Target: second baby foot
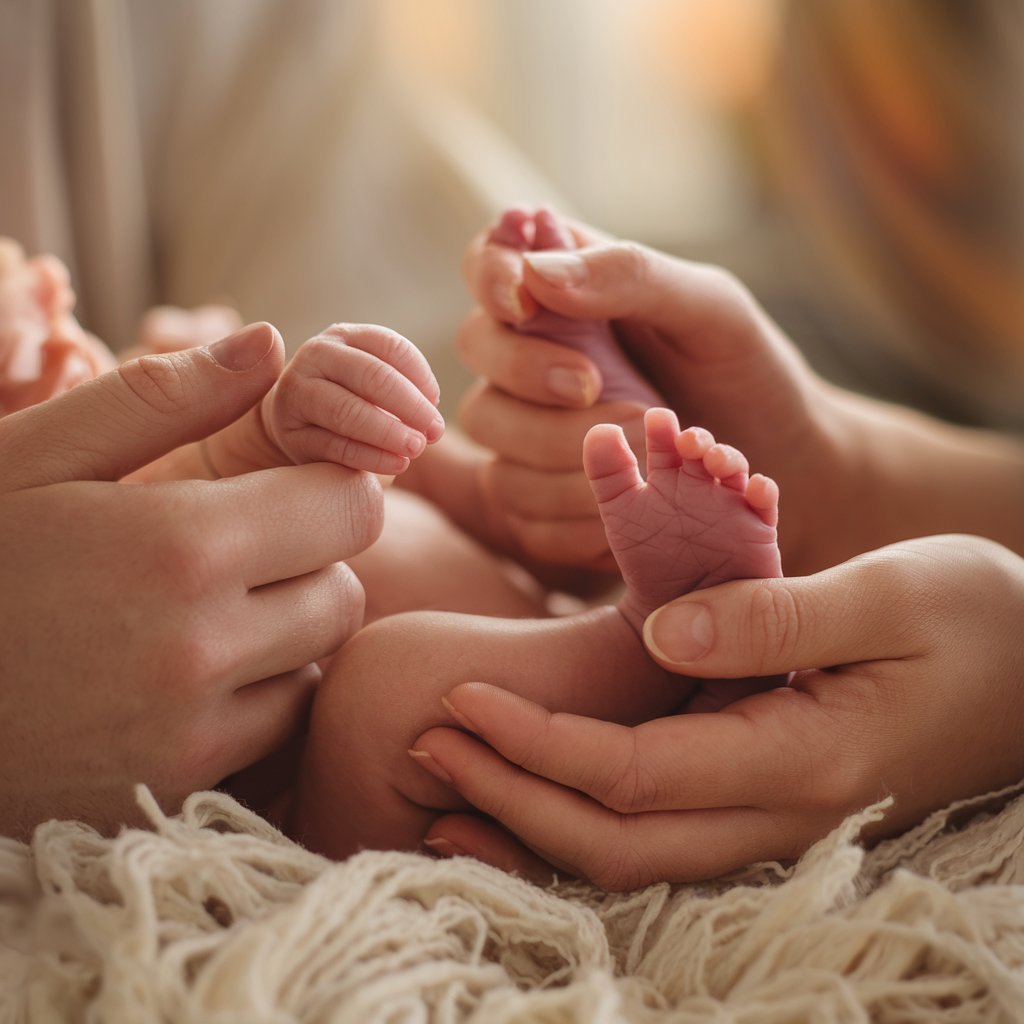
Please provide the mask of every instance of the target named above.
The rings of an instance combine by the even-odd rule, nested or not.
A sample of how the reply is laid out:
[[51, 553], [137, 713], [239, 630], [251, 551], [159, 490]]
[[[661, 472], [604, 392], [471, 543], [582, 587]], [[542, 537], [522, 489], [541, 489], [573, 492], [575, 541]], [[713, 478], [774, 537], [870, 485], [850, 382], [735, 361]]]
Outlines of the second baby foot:
[[782, 571], [776, 533], [778, 518], [778, 487], [761, 474], [750, 477], [747, 459], [736, 449], [717, 443], [709, 432], [696, 426], [681, 432], [674, 412], [659, 407], [646, 412], [647, 478], [645, 482], [621, 428], [606, 423], [593, 427], [584, 441], [584, 464], [613, 552], [627, 588], [619, 609], [638, 634], [651, 611], [687, 592], [735, 579], [781, 577]]
[[[558, 342], [582, 352], [599, 368], [603, 384], [600, 399], [604, 401], [620, 400], [637, 402], [645, 406], [662, 405], [664, 400], [632, 364], [621, 348], [608, 321], [574, 320], [554, 313], [541, 307], [535, 316], [516, 327], [520, 331]], [[488, 241], [524, 252], [556, 251], [576, 248], [575, 240], [552, 211], [543, 208], [534, 214], [522, 209], [514, 208], [506, 212], [489, 235]]]

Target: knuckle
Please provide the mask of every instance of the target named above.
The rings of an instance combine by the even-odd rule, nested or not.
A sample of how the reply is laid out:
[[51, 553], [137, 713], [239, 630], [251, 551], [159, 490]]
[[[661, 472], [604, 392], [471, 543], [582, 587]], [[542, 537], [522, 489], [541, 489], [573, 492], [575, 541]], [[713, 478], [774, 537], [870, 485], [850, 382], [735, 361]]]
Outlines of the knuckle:
[[[346, 346], [346, 342], [337, 324], [304, 342], [292, 363], [306, 372], [307, 364], [321, 374], [324, 366], [344, 355]], [[296, 364], [299, 354], [303, 356], [302, 361]]]
[[621, 276], [630, 281], [631, 285], [642, 285], [646, 284], [651, 274], [652, 264], [652, 253], [649, 248], [635, 241], [619, 241], [611, 244], [609, 248], [614, 255]]
[[382, 486], [376, 476], [365, 472], [354, 475], [346, 474], [339, 483], [337, 516], [339, 521], [345, 524], [354, 552], [363, 550], [378, 538], [383, 528], [384, 520], [384, 502]]
[[187, 628], [179, 628], [174, 636], [164, 644], [164, 663], [169, 671], [168, 686], [187, 700], [191, 695], [203, 699], [210, 691], [210, 685], [221, 678], [226, 668], [221, 644], [201, 623], [195, 621], [187, 624]]
[[748, 289], [738, 276], [730, 270], [718, 265], [706, 264], [701, 268], [707, 287], [724, 301], [733, 304], [746, 302], [750, 294]]
[[187, 403], [189, 391], [183, 370], [176, 359], [166, 356], [148, 355], [121, 365], [117, 370], [123, 382], [140, 401], [159, 413], [172, 413], [180, 411]]
[[546, 712], [543, 720], [529, 737], [522, 739], [516, 749], [509, 750], [509, 759], [514, 763], [534, 774], [543, 773], [547, 765], [548, 759], [546, 753], [550, 746], [551, 729], [554, 715], [550, 712]]
[[[335, 408], [335, 421], [333, 425], [336, 433], [343, 437], [360, 434], [366, 430], [371, 419], [374, 407], [361, 398], [351, 397], [337, 404]], [[348, 454], [353, 454], [349, 449]]]
[[174, 524], [153, 539], [150, 550], [158, 577], [172, 598], [176, 598], [183, 604], [189, 604], [207, 594], [218, 578], [220, 561], [215, 546], [210, 539], [193, 530], [187, 531]]
[[390, 328], [381, 326], [365, 327], [366, 332], [372, 332], [376, 340], [381, 353], [379, 357], [384, 360], [386, 364], [392, 364], [418, 351], [412, 342], [403, 335]]
[[631, 823], [628, 818], [619, 820], [616, 836], [608, 837], [584, 859], [583, 872], [591, 882], [600, 888], [612, 892], [623, 892], [632, 891], [642, 887], [649, 878], [642, 859], [638, 856]]
[[764, 584], [755, 590], [750, 603], [750, 618], [747, 634], [760, 638], [760, 654], [759, 674], [766, 674], [768, 665], [782, 663], [800, 647], [801, 620], [800, 611], [789, 587], [773, 583]]
[[375, 401], [385, 401], [396, 391], [400, 377], [398, 373], [390, 363], [379, 358], [373, 356], [365, 369], [363, 375], [363, 387], [373, 396]]
[[653, 809], [657, 805], [659, 789], [658, 783], [641, 760], [636, 731], [630, 731], [628, 746], [623, 748], [620, 757], [610, 757], [603, 769], [603, 777], [595, 783], [595, 790], [590, 790], [602, 804], [612, 810], [622, 814], [638, 813]]
[[365, 613], [365, 594], [362, 584], [354, 572], [347, 566], [341, 563], [336, 563], [325, 570], [327, 583], [334, 597], [331, 604], [333, 611], [333, 635], [326, 645], [328, 649], [334, 649], [340, 646], [361, 627]]
[[660, 788], [656, 780], [638, 764], [634, 756], [626, 770], [617, 773], [609, 783], [606, 799], [601, 799], [602, 803], [610, 809], [623, 814], [647, 812], [658, 806]]

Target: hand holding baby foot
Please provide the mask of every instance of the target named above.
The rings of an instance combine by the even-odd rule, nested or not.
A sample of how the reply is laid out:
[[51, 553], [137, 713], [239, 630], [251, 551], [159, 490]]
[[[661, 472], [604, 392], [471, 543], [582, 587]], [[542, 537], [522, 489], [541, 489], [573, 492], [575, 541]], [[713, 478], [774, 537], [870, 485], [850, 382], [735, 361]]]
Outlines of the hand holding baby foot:
[[492, 686], [462, 685], [446, 697], [464, 731], [432, 729], [414, 744], [452, 780], [454, 790], [504, 827], [461, 815], [436, 822], [430, 836], [501, 865], [537, 873], [542, 859], [611, 889], [633, 888], [659, 879], [690, 880], [715, 876], [756, 860], [795, 857], [847, 815], [891, 794], [896, 802], [868, 837], [893, 834], [955, 800], [1009, 785], [1024, 776], [1024, 753], [1019, 742], [1024, 714], [1024, 657], [1017, 637], [1024, 606], [1024, 560], [992, 542], [972, 537], [934, 537], [893, 545], [809, 577], [727, 583], [676, 600], [646, 620], [648, 650], [661, 665], [691, 677], [723, 677], [795, 671], [791, 684], [747, 697], [714, 714], [682, 714], [630, 727], [557, 713]]
[[303, 344], [262, 404], [263, 423], [268, 437], [294, 463], [326, 461], [356, 469], [389, 475], [402, 473], [425, 448], [443, 435], [444, 422], [436, 407], [440, 390], [426, 359], [407, 339], [383, 326], [337, 324]]
[[[511, 209], [472, 246], [464, 267], [472, 291], [486, 306], [468, 317], [458, 337], [462, 360], [483, 378], [467, 395], [460, 408], [460, 422], [468, 436], [494, 455], [481, 472], [481, 489], [496, 518], [504, 520], [525, 556], [542, 563], [606, 570], [613, 565], [578, 456], [583, 435], [597, 422], [621, 424], [638, 453], [644, 451], [640, 418], [646, 407], [665, 404], [656, 389], [639, 373], [622, 350], [607, 318], [563, 317], [540, 304], [522, 284], [524, 261], [543, 260], [558, 262], [581, 243], [569, 225], [549, 210]], [[529, 382], [525, 393], [504, 384], [521, 374]], [[496, 381], [492, 379], [496, 358], [502, 363]]]

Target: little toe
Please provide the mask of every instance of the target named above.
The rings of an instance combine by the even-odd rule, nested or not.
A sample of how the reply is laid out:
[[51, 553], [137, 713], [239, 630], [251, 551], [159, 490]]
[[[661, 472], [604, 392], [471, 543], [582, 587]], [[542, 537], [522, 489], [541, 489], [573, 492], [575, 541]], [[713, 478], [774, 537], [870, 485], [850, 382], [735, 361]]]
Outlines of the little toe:
[[747, 502], [758, 514], [767, 526], [777, 526], [779, 517], [778, 507], [779, 497], [779, 489], [774, 480], [761, 474], [755, 474], [750, 477], [746, 493]]
[[598, 424], [591, 428], [585, 436], [583, 446], [583, 465], [595, 498], [599, 504], [612, 500], [626, 491], [644, 486], [636, 458], [626, 439], [622, 428], [614, 424]]
[[741, 492], [746, 491], [749, 475], [749, 464], [745, 456], [738, 450], [727, 444], [715, 444], [704, 454], [703, 463], [708, 473], [715, 477], [725, 486]]
[[677, 447], [677, 439], [679, 435], [679, 424], [675, 413], [669, 409], [656, 407], [647, 410], [644, 416], [645, 442], [647, 457], [647, 473], [649, 478], [652, 472], [667, 469], [673, 470], [679, 468], [681, 457]]

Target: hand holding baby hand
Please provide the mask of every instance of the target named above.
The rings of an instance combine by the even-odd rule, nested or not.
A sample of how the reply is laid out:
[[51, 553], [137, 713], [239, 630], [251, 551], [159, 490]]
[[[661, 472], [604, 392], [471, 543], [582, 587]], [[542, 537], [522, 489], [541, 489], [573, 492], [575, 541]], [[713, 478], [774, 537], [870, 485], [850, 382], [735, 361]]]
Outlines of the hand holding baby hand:
[[386, 328], [372, 325], [336, 324], [302, 345], [262, 404], [263, 421], [269, 438], [295, 463], [331, 462], [354, 469], [389, 475], [402, 473], [423, 450], [441, 437], [445, 424], [436, 407], [440, 394], [437, 382], [425, 358], [406, 338]]

